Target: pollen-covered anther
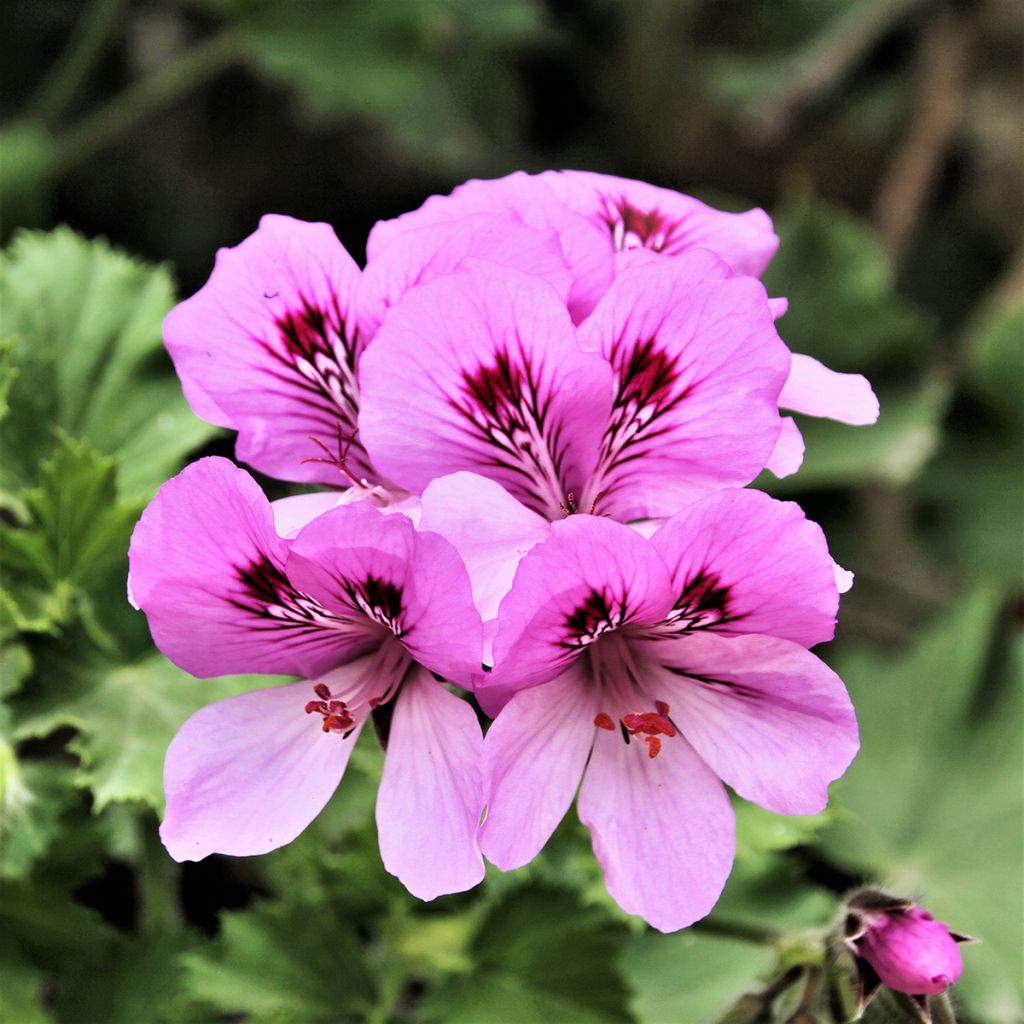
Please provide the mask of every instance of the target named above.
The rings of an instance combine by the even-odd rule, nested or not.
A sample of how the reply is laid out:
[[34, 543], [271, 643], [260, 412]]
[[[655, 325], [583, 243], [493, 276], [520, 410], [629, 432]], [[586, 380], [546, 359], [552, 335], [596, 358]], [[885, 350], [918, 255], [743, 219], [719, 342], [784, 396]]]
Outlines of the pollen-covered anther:
[[655, 712], [635, 712], [624, 715], [621, 720], [624, 727], [630, 736], [643, 736], [648, 748], [648, 756], [653, 759], [660, 752], [662, 744], [658, 736], [673, 737], [677, 736], [677, 730], [668, 716], [670, 711], [669, 705], [662, 701], [655, 701]]
[[599, 712], [594, 719], [594, 724], [596, 727], [610, 731], [614, 731], [615, 727], [613, 720], [610, 715], [605, 712]]
[[322, 729], [325, 732], [346, 733], [352, 729], [355, 722], [345, 702], [334, 697], [327, 686], [322, 683], [314, 685], [314, 691], [319, 699], [308, 701], [305, 706], [305, 714], [317, 713], [323, 716]]

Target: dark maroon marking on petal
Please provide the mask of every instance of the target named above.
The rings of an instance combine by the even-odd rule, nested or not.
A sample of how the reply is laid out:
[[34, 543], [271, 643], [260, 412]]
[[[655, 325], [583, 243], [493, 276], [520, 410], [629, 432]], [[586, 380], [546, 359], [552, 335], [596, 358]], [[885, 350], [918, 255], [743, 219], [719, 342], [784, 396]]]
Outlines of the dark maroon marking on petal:
[[662, 635], [676, 635], [704, 630], [712, 630], [743, 619], [747, 613], [730, 611], [730, 588], [722, 584], [720, 576], [704, 567], [686, 582], [666, 620], [655, 632]]
[[715, 688], [724, 688], [733, 696], [752, 699], [760, 699], [761, 693], [735, 681], [712, 677], [675, 666], [663, 665], [666, 670], [677, 676]]
[[[327, 440], [356, 433], [359, 402], [356, 372], [361, 347], [355, 327], [350, 334], [336, 297], [332, 297], [326, 309], [301, 296], [299, 306], [274, 317], [277, 339], [254, 338], [273, 363], [261, 368], [263, 373], [282, 385], [275, 393], [307, 405], [311, 421], [320, 426]], [[360, 477], [370, 473], [370, 459], [356, 441], [351, 456]]]
[[542, 395], [531, 362], [523, 353], [521, 361], [515, 361], [506, 350], [498, 350], [492, 366], [478, 366], [475, 372], [463, 372], [461, 398], [449, 398], [449, 404], [465, 418], [467, 431], [476, 440], [489, 446], [493, 452], [486, 465], [511, 472], [521, 479], [519, 497], [534, 510], [546, 515], [556, 508], [566, 492], [564, 477], [566, 452], [562, 439], [562, 427], [550, 421], [551, 395]]
[[594, 589], [587, 597], [565, 620], [565, 629], [571, 634], [559, 645], [574, 650], [590, 646], [601, 636], [619, 628], [628, 622], [629, 616], [625, 601], [612, 601], [605, 593]]
[[655, 252], [663, 252], [675, 243], [677, 232], [681, 226], [679, 222], [670, 219], [657, 209], [643, 210], [633, 205], [624, 197], [614, 199], [608, 196], [602, 196], [604, 211], [602, 217], [611, 234], [614, 249], [619, 252], [637, 248], [645, 248]]

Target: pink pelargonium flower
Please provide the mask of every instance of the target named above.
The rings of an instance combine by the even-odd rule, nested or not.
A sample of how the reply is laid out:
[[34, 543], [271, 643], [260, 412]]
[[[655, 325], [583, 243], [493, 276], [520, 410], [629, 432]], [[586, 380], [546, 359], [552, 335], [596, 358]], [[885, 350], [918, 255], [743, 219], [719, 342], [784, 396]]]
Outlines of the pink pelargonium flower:
[[[450, 196], [431, 196], [419, 209], [376, 225], [368, 240], [370, 258], [406, 233], [430, 227], [442, 229], [464, 216], [516, 212], [528, 226], [556, 231], [573, 278], [568, 304], [576, 323], [586, 320], [620, 271], [653, 261], [664, 262], [696, 248], [712, 250], [737, 274], [761, 276], [780, 244], [769, 217], [761, 208], [739, 213], [721, 212], [687, 195], [640, 181], [590, 172], [560, 170], [532, 176], [519, 172], [495, 180], [472, 180], [456, 188]], [[798, 354], [793, 356], [792, 371], [778, 403], [782, 408], [856, 425], [872, 424], [878, 417], [878, 402], [863, 375], [834, 373], [812, 357]], [[780, 450], [769, 467], [781, 477], [798, 469], [804, 448], [795, 424], [789, 419]], [[786, 300], [773, 300], [776, 317], [785, 313]]]
[[272, 509], [252, 477], [222, 458], [205, 458], [163, 486], [135, 528], [129, 555], [133, 599], [146, 612], [156, 645], [178, 666], [199, 677], [252, 672], [303, 676], [306, 681], [270, 687], [213, 704], [192, 715], [172, 741], [165, 764], [166, 812], [160, 835], [175, 860], [196, 860], [214, 852], [238, 855], [260, 854], [292, 841], [320, 811], [339, 783], [358, 735], [375, 708], [395, 702], [376, 814], [383, 863], [417, 896], [426, 899], [472, 887], [484, 876], [475, 835], [482, 807], [480, 727], [472, 707], [435, 680], [432, 672], [465, 686], [481, 668], [482, 628], [463, 563], [452, 546], [435, 533], [418, 531], [405, 515], [386, 515], [365, 501], [333, 508], [304, 525], [290, 541], [276, 533]]
[[454, 270], [467, 255], [541, 276], [564, 299], [571, 281], [556, 235], [527, 227], [513, 211], [496, 217], [469, 217], [435, 230], [406, 232], [361, 272], [328, 225], [307, 223], [277, 214], [264, 216], [257, 231], [234, 248], [219, 250], [212, 277], [200, 291], [174, 308], [164, 322], [165, 342], [193, 410], [204, 420], [238, 431], [237, 458], [279, 479], [337, 485], [385, 483], [358, 436], [359, 360], [388, 310], [408, 289]]
[[500, 712], [484, 740], [484, 772], [487, 810], [479, 841], [486, 857], [504, 870], [520, 867], [539, 852], [576, 796], [580, 819], [589, 827], [609, 891], [620, 906], [665, 932], [681, 928], [710, 912], [729, 874], [734, 854], [734, 816], [723, 782], [745, 798], [782, 814], [813, 814], [826, 806], [828, 784], [844, 772], [859, 746], [854, 712], [840, 678], [805, 648], [833, 636], [838, 597], [833, 566], [821, 531], [794, 504], [777, 502], [757, 491], [733, 490], [711, 496], [671, 518], [650, 540], [607, 518], [579, 515], [551, 525], [550, 538], [527, 553], [500, 608], [493, 674], [476, 688], [485, 709]]
[[712, 253], [700, 249], [669, 262], [622, 271], [586, 323], [575, 328], [559, 295], [541, 278], [469, 259], [460, 270], [412, 290], [393, 308], [361, 363], [360, 437], [379, 469], [402, 488], [418, 493], [439, 476], [464, 470], [491, 477], [527, 506], [552, 521], [574, 511], [606, 513], [619, 520], [666, 515], [715, 490], [748, 484], [769, 462], [783, 428], [776, 401], [790, 371], [790, 354], [776, 333], [764, 287], [754, 279], [737, 277]]

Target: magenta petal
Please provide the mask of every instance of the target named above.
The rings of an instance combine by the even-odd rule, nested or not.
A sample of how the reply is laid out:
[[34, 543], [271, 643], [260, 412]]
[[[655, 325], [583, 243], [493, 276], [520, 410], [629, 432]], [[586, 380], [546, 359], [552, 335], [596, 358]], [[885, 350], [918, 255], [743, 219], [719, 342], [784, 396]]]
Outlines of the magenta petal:
[[474, 604], [468, 574], [455, 548], [436, 533], [417, 532], [408, 516], [385, 514], [364, 501], [329, 510], [303, 528], [293, 542], [287, 563], [287, 572], [298, 587], [336, 615], [354, 617], [371, 626], [382, 637], [393, 633], [420, 663], [464, 686], [480, 671], [482, 656], [482, 623]]
[[551, 287], [541, 279], [473, 259], [461, 270], [413, 290], [394, 308], [362, 360], [360, 379], [362, 391], [361, 436], [379, 468], [408, 490], [420, 493], [433, 478], [464, 470], [480, 473], [502, 484], [515, 498], [549, 518], [560, 518], [568, 491], [578, 493], [592, 471], [608, 415], [611, 396], [611, 369], [600, 356], [580, 350], [565, 306]]
[[836, 373], [808, 355], [793, 354], [790, 374], [779, 397], [780, 407], [813, 416], [829, 418], [852, 425], [868, 425], [877, 421], [879, 413], [879, 402], [866, 378], [858, 374]]
[[578, 798], [579, 818], [591, 831], [595, 853], [604, 870], [608, 892], [626, 912], [639, 915], [659, 931], [670, 932], [683, 928], [708, 914], [718, 900], [731, 869], [735, 851], [735, 827], [733, 810], [722, 783], [680, 735], [666, 740], [656, 758], [647, 757], [647, 748], [635, 741], [626, 745], [619, 733], [598, 729], [595, 745]]
[[421, 671], [408, 677], [397, 700], [377, 803], [376, 815], [382, 860], [387, 870], [398, 877], [413, 895], [425, 900], [474, 887], [484, 876], [484, 864], [475, 838], [483, 806], [481, 771], [483, 736], [473, 708]]
[[883, 984], [897, 991], [915, 995], [938, 995], [958, 981], [963, 969], [962, 956], [958, 945], [945, 924], [934, 919], [930, 913], [922, 908], [913, 907], [907, 910], [881, 914], [869, 924], [864, 934], [857, 942], [857, 951], [875, 970]]
[[475, 602], [485, 623], [496, 618], [500, 602], [509, 589], [521, 558], [536, 544], [546, 539], [550, 532], [549, 522], [517, 501], [497, 483], [485, 477], [463, 471], [433, 480], [424, 491], [419, 528], [441, 535], [453, 545], [464, 562], [470, 578]]
[[671, 706], [673, 719], [706, 763], [741, 796], [768, 809], [784, 814], [814, 814], [827, 806], [829, 784], [844, 773], [859, 747], [856, 717], [842, 681], [827, 665], [799, 645], [766, 636], [721, 637], [702, 633], [649, 645], [646, 653], [666, 668], [642, 680], [646, 692]]
[[304, 682], [262, 689], [210, 705], [191, 715], [171, 742], [166, 757], [164, 775], [167, 806], [159, 834], [174, 860], [199, 860], [214, 852], [242, 856], [266, 853], [290, 842], [303, 831], [329, 800], [341, 779], [359, 731], [358, 727], [347, 737], [321, 731], [321, 717], [304, 713], [304, 705], [312, 695], [312, 683]]
[[760, 208], [737, 214], [719, 211], [690, 196], [640, 181], [590, 172], [565, 170], [547, 172], [539, 176], [565, 203], [604, 230], [607, 245], [620, 254], [641, 248], [672, 257], [696, 248], [709, 249], [727, 262], [736, 273], [760, 276], [778, 249], [779, 240], [773, 230], [771, 219]]
[[491, 214], [477, 214], [408, 230], [398, 235], [369, 261], [358, 288], [361, 333], [366, 342], [374, 337], [388, 310], [411, 288], [453, 271], [468, 257], [484, 259], [504, 267], [514, 268], [541, 278], [551, 285], [563, 300], [568, 296], [572, 281], [556, 232], [528, 227], [513, 211], [502, 211]]
[[781, 430], [777, 399], [789, 372], [791, 354], [776, 333], [764, 288], [754, 279], [733, 277], [721, 259], [706, 251], [698, 251], [621, 272], [580, 331], [580, 344], [607, 357], [615, 373], [615, 398], [599, 468], [581, 504], [584, 508], [599, 495], [598, 509], [622, 520], [670, 515], [690, 502], [723, 487], [747, 485], [768, 463]]
[[805, 451], [805, 443], [793, 417], [782, 417], [782, 429], [768, 462], [765, 467], [778, 478], [784, 478], [798, 471], [802, 463]]
[[129, 556], [132, 596], [148, 617], [155, 643], [170, 659], [190, 673], [205, 677], [244, 672], [314, 676], [368, 649], [367, 635], [359, 623], [341, 622], [296, 591], [283, 570], [289, 545], [275, 533], [272, 510], [255, 480], [224, 458], [205, 458], [193, 464], [161, 488], [134, 529]]
[[529, 862], [538, 854], [571, 805], [584, 770], [594, 737], [597, 695], [572, 667], [553, 681], [516, 694], [496, 718], [484, 741], [484, 781], [487, 813], [480, 835], [480, 847], [489, 860], [503, 870], [511, 870]]
[[532, 549], [521, 561], [512, 588], [500, 606], [494, 672], [481, 685], [481, 692], [490, 685], [530, 686], [553, 678], [587, 649], [598, 637], [628, 625], [652, 625], [661, 621], [670, 609], [673, 597], [671, 583], [665, 564], [651, 544], [627, 526], [601, 517], [576, 515], [552, 525], [550, 538]]
[[821, 527], [807, 519], [797, 503], [777, 501], [758, 491], [732, 489], [708, 497], [670, 518], [651, 541], [672, 572], [678, 622], [685, 627], [711, 628], [727, 634], [761, 633], [788, 639], [807, 647], [833, 638], [839, 599], [834, 565]]
[[173, 309], [164, 322], [165, 341], [188, 397], [198, 415], [239, 431], [237, 456], [261, 471], [283, 479], [343, 485], [344, 479], [334, 465], [301, 460], [325, 455], [307, 437], [316, 436], [332, 451], [349, 444], [346, 465], [358, 478], [372, 474], [359, 442], [348, 443], [355, 429], [357, 406], [355, 368], [360, 346], [351, 297], [360, 272], [327, 224], [309, 224], [285, 216], [263, 216], [258, 230], [235, 248], [220, 250], [212, 277], [199, 292]]

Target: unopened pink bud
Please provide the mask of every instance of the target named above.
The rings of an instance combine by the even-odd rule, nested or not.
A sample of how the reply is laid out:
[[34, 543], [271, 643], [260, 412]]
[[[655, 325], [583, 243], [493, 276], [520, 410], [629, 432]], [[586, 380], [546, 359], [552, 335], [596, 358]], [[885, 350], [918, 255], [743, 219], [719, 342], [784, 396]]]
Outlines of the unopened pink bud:
[[957, 942], [946, 925], [921, 908], [911, 906], [864, 914], [865, 931], [852, 942], [857, 953], [874, 969], [882, 983], [891, 989], [913, 995], [933, 995], [942, 993], [959, 979], [962, 972], [962, 958]]

